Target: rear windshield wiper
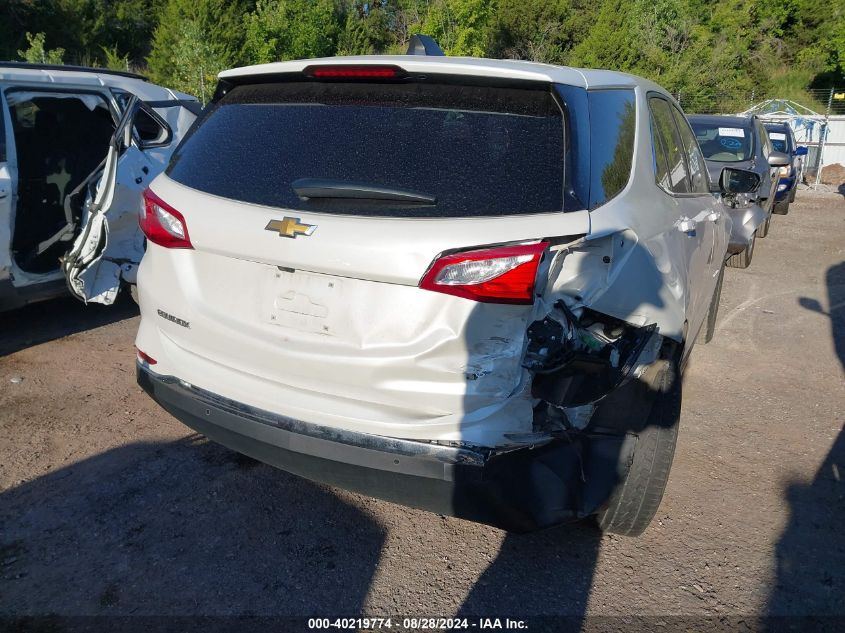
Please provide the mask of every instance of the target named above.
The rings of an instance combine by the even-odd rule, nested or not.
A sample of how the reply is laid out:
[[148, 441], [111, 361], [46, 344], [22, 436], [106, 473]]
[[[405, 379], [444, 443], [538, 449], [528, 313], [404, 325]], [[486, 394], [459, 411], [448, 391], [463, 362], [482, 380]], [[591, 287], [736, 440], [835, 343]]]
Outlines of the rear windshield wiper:
[[317, 199], [352, 199], [393, 201], [411, 204], [430, 205], [436, 205], [436, 198], [430, 195], [404, 189], [339, 180], [315, 178], [302, 178], [292, 182], [291, 185], [294, 191], [300, 198]]

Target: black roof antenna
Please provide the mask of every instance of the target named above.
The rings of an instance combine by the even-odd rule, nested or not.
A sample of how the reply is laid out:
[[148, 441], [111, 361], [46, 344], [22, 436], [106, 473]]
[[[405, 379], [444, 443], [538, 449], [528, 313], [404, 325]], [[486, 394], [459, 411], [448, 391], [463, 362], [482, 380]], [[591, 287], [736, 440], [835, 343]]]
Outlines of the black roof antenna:
[[420, 34], [415, 34], [411, 36], [406, 54], [409, 55], [432, 56], [445, 56], [444, 52], [435, 40], [429, 36]]

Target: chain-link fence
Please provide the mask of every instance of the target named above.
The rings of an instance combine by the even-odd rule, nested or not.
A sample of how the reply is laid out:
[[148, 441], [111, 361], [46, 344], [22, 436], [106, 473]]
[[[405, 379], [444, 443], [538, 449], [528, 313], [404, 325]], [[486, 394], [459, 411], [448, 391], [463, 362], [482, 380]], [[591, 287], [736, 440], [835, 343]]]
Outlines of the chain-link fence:
[[803, 94], [790, 97], [782, 94], [755, 91], [717, 92], [701, 91], [693, 93], [678, 92], [674, 95], [687, 114], [734, 114], [743, 112], [768, 99], [782, 99], [786, 97], [819, 114], [845, 114], [845, 86], [837, 88], [812, 89], [804, 90]]

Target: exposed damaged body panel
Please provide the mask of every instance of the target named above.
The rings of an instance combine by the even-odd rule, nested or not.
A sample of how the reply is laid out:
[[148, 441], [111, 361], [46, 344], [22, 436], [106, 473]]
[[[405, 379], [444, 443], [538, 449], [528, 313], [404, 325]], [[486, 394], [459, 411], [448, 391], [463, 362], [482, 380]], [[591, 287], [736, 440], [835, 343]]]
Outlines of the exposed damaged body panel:
[[[142, 203], [142, 194], [152, 179], [164, 169], [179, 140], [184, 136], [196, 117], [196, 110], [177, 101], [156, 103], [157, 109], [140, 102], [133, 96], [128, 99], [121, 119], [110, 142], [109, 152], [96, 182], [96, 188], [84, 200], [81, 231], [63, 259], [63, 268], [69, 288], [73, 294], [84, 301], [109, 305], [114, 302], [122, 283], [136, 283], [137, 269], [144, 252], [144, 237], [138, 226]], [[150, 125], [162, 126], [158, 133], [154, 126], [146, 140], [141, 140], [133, 130], [141, 119]]]
[[758, 228], [765, 223], [769, 216], [765, 209], [756, 203], [738, 204], [731, 201], [726, 201], [727, 211], [733, 221], [728, 250], [729, 254], [739, 253], [745, 249], [753, 238]]
[[[143, 239], [137, 221], [142, 191], [165, 166], [173, 149], [197, 115], [199, 105], [194, 98], [146, 82], [142, 77], [103, 70], [0, 62], [0, 181], [0, 311], [62, 294], [69, 288], [79, 299], [111, 304], [121, 284], [133, 282], [143, 252]], [[127, 118], [130, 109], [139, 114]]]

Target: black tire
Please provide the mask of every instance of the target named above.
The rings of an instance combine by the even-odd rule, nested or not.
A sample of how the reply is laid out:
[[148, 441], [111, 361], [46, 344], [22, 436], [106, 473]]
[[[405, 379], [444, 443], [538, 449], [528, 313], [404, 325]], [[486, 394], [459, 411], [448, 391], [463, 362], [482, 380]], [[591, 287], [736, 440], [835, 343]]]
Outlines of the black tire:
[[789, 202], [791, 203], [795, 201], [797, 189], [797, 183], [796, 183], [790, 192], [789, 198]]
[[[724, 276], [725, 266], [723, 265], [720, 271], [711, 301], [708, 310], [704, 325], [704, 333], [703, 343], [708, 343], [712, 340], [715, 332]], [[752, 241], [752, 250], [753, 248], [753, 239]]]
[[657, 391], [645, 428], [637, 434], [636, 444], [628, 473], [613, 492], [606, 508], [599, 513], [597, 520], [602, 531], [629, 536], [638, 536], [647, 528], [659, 508], [668, 479], [676, 446], [681, 406], [681, 380], [676, 359], [657, 361], [645, 371], [640, 380], [648, 380], [651, 387]]
[[769, 215], [764, 223], [757, 228], [756, 233], [757, 238], [765, 238], [768, 234], [770, 226], [771, 220], [771, 215]]
[[773, 208], [773, 213], [780, 215], [787, 215], [789, 211], [790, 201], [787, 199], [785, 199], [776, 203]]
[[748, 267], [752, 260], [754, 248], [756, 241], [756, 231], [752, 236], [748, 244], [744, 250], [738, 253], [729, 256], [726, 261], [726, 266], [728, 267], [744, 269]]

